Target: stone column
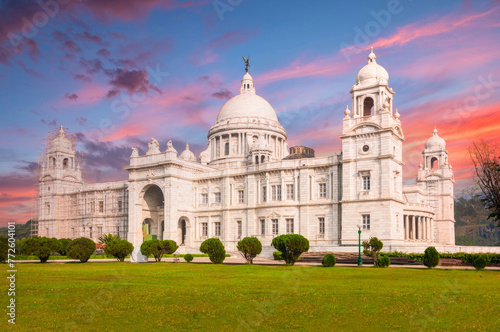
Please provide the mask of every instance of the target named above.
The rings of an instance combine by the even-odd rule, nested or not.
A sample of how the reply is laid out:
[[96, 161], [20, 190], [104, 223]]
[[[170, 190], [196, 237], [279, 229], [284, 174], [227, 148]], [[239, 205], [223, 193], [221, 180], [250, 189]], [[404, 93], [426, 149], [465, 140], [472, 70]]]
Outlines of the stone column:
[[409, 233], [408, 220], [407, 215], [405, 215], [403, 216], [404, 224], [404, 239], [407, 240], [408, 240]]
[[415, 223], [416, 227], [415, 236], [415, 240], [420, 240], [421, 236], [421, 229], [420, 220], [420, 216], [415, 216]]
[[411, 239], [414, 240], [416, 239], [416, 233], [415, 220], [415, 216], [413, 215], [411, 216], [412, 222], [411, 220], [412, 226], [412, 232]]

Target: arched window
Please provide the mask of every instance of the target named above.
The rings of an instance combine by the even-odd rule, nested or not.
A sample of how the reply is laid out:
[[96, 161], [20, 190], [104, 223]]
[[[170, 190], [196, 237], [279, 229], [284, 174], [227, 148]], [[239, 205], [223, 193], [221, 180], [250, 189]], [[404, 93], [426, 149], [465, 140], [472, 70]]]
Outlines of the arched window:
[[51, 161], [52, 167], [53, 168], [55, 169], [56, 167], [56, 159], [53, 157], [51, 157], [52, 163]]
[[369, 116], [373, 114], [372, 109], [373, 111], [374, 102], [372, 98], [369, 97], [364, 100], [363, 116]]
[[226, 142], [225, 145], [225, 155], [229, 155], [229, 142]]
[[264, 163], [265, 161], [265, 157], [263, 154], [261, 157], [261, 163]]
[[259, 164], [259, 156], [255, 156], [255, 164]]
[[431, 160], [431, 169], [437, 169], [439, 167], [438, 163], [438, 159], [435, 157], [434, 156]]
[[63, 159], [63, 169], [68, 169], [68, 158], [64, 158], [66, 159]]

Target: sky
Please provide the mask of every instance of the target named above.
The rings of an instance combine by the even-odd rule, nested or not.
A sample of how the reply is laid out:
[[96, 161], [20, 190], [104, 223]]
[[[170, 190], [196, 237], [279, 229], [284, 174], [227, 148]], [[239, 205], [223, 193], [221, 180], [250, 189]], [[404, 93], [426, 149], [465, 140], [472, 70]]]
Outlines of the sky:
[[405, 139], [403, 151], [405, 184], [415, 181], [424, 146], [435, 126], [446, 142], [456, 181], [456, 193], [473, 184], [473, 170], [467, 150], [474, 140], [500, 143], [500, 1], [361, 1], [207, 0], [195, 1], [167, 0], [48, 0], [37, 1], [0, 0], [0, 227], [8, 221], [26, 222], [31, 216], [35, 192], [37, 159], [49, 133], [62, 125], [78, 139], [78, 148], [86, 154], [86, 182], [125, 181], [132, 146], [143, 154], [151, 137], [157, 138], [163, 151], [169, 139], [180, 152], [188, 142], [197, 156], [206, 146], [208, 132], [225, 102], [239, 91], [240, 81], [245, 71], [242, 56], [249, 57], [256, 92], [271, 103], [288, 135], [288, 146], [303, 145], [314, 148], [318, 157], [340, 152], [340, 135], [345, 106], [352, 108], [350, 91], [372, 45], [379, 63], [390, 73], [389, 86], [395, 91], [394, 106], [400, 113]]

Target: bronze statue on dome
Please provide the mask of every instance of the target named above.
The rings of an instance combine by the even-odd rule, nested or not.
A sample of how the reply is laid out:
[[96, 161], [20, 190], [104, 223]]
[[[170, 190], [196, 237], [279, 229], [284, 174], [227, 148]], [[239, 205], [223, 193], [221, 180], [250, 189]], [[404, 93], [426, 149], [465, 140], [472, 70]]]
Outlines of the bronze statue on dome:
[[248, 70], [250, 66], [249, 60], [249, 56], [248, 59], [243, 56], [242, 57], [246, 65], [245, 69], [247, 74], [248, 72]]

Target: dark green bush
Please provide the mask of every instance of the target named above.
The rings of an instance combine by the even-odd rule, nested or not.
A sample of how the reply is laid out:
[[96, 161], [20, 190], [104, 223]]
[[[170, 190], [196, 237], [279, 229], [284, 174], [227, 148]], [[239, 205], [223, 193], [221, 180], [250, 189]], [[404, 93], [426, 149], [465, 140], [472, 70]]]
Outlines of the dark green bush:
[[391, 262], [390, 258], [386, 255], [381, 254], [378, 258], [376, 262], [376, 266], [379, 267], [389, 267], [391, 263]]
[[211, 238], [206, 240], [201, 244], [200, 249], [201, 252], [209, 255], [209, 259], [215, 264], [220, 264], [224, 262], [226, 252], [224, 247], [222, 243], [219, 239], [215, 238]]
[[156, 263], [157, 262], [161, 261], [161, 259], [164, 253], [164, 250], [161, 241], [157, 239], [156, 239], [145, 241], [141, 244], [140, 249], [141, 253], [147, 257], [151, 255], [153, 255], [155, 259]]
[[336, 262], [336, 259], [334, 255], [332, 254], [327, 254], [323, 257], [322, 262], [323, 267], [331, 267], [335, 266]]
[[274, 260], [283, 260], [282, 253], [279, 251], [277, 250], [273, 252], [273, 256]]
[[433, 247], [432, 246], [425, 249], [424, 253], [423, 262], [425, 266], [429, 267], [427, 268], [432, 268], [438, 265], [439, 263], [439, 254], [437, 250]]
[[368, 241], [363, 241], [362, 245], [363, 245], [364, 248], [363, 253], [367, 256], [372, 257], [374, 260], [374, 264], [375, 266], [378, 259], [378, 257], [379, 253], [383, 247], [383, 243], [377, 237], [373, 237]]
[[238, 250], [243, 256], [249, 264], [253, 264], [253, 260], [256, 256], [260, 254], [262, 250], [262, 245], [260, 241], [255, 237], [246, 237], [239, 241], [237, 247]]
[[66, 256], [67, 254], [67, 250], [68, 246], [72, 241], [72, 240], [67, 238], [63, 238], [58, 240], [59, 244], [59, 248], [57, 252], [62, 256]]
[[0, 236], [0, 262], [4, 262], [7, 260], [8, 256], [8, 251], [9, 247], [8, 238], [4, 236]]
[[163, 253], [169, 255], [174, 253], [178, 248], [178, 246], [175, 241], [171, 240], [163, 240], [162, 242], [161, 240], [165, 253]]
[[183, 255], [185, 256], [183, 257], [186, 262], [189, 263], [194, 259], [193, 255], [189, 254], [185, 254], [187, 255]]
[[106, 245], [104, 250], [106, 254], [111, 255], [115, 257], [121, 262], [123, 262], [126, 256], [130, 255], [133, 251], [134, 247], [131, 243], [126, 240], [122, 239], [118, 239], [111, 242], [107, 244]]
[[52, 253], [58, 251], [60, 246], [58, 240], [54, 238], [51, 238], [34, 236], [34, 237], [26, 239], [23, 244], [21, 251], [23, 255], [31, 255], [35, 256], [39, 258], [41, 263], [46, 262]]
[[272, 241], [272, 246], [276, 249], [282, 253], [283, 259], [287, 265], [294, 265], [295, 263], [303, 252], [307, 252], [309, 249], [309, 242], [306, 238], [301, 235], [297, 234], [286, 234], [275, 237]]
[[482, 256], [478, 256], [473, 262], [473, 265], [476, 270], [483, 270], [487, 265], [486, 259]]
[[78, 259], [81, 263], [87, 262], [93, 253], [96, 249], [96, 244], [91, 239], [82, 237], [83, 238], [79, 238], [72, 240], [69, 244], [67, 248], [67, 256], [73, 259]]

